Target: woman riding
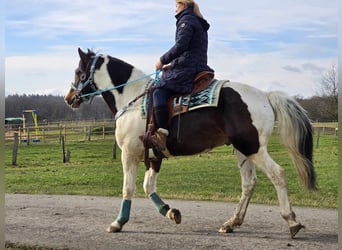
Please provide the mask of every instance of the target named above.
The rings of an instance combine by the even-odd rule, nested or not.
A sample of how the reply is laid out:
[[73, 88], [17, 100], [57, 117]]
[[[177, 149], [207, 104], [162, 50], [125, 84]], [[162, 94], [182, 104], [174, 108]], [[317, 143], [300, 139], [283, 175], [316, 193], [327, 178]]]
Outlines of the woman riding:
[[208, 71], [215, 72], [207, 64], [208, 34], [207, 32], [210, 26], [203, 17], [196, 2], [192, 0], [176, 0], [176, 27], [175, 44], [163, 55], [159, 59], [156, 64], [156, 70], [164, 69], [164, 72], [153, 93], [154, 111], [157, 130], [152, 137], [152, 143], [161, 150], [165, 150], [167, 137], [169, 133], [168, 128], [169, 113], [168, 106], [168, 99], [172, 96], [179, 94], [186, 94], [191, 92], [193, 80], [197, 74], [203, 71]]

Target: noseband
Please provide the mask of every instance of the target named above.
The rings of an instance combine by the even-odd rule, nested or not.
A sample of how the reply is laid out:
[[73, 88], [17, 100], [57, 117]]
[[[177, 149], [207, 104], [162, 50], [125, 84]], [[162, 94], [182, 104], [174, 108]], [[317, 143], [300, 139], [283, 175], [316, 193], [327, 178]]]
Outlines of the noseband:
[[[88, 78], [85, 82], [86, 74], [86, 72], [82, 72], [80, 78], [80, 80], [77, 85], [71, 84], [71, 88], [75, 90], [76, 92], [76, 99], [84, 101], [88, 101], [91, 103], [93, 99], [97, 94], [98, 96], [97, 89], [97, 88], [94, 82], [94, 80], [95, 66], [97, 61], [101, 56], [102, 55], [97, 55], [93, 57], [93, 61], [90, 69], [90, 73]], [[95, 93], [86, 94], [82, 94], [82, 91], [86, 88], [84, 87], [88, 86], [89, 84], [91, 88], [94, 92]]]

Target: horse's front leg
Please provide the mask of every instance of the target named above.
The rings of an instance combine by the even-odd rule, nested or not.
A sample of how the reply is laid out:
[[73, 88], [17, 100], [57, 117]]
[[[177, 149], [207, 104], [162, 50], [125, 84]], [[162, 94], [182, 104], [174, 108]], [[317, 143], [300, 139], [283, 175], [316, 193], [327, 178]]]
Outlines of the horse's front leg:
[[123, 191], [122, 195], [123, 197], [119, 214], [115, 221], [108, 227], [107, 232], [113, 233], [114, 232], [121, 232], [123, 225], [127, 223], [129, 219], [132, 199], [135, 191], [136, 185], [137, 174], [138, 166], [140, 158], [127, 152], [123, 148], [121, 156], [122, 158], [123, 172], [124, 176], [123, 177]]
[[178, 209], [170, 208], [168, 204], [164, 203], [157, 193], [156, 188], [157, 178], [161, 163], [161, 161], [159, 162], [151, 162], [151, 164], [150, 168], [146, 170], [145, 174], [143, 187], [146, 194], [152, 201], [155, 206], [159, 212], [159, 213], [168, 218], [177, 224], [181, 223], [181, 214], [179, 210]]

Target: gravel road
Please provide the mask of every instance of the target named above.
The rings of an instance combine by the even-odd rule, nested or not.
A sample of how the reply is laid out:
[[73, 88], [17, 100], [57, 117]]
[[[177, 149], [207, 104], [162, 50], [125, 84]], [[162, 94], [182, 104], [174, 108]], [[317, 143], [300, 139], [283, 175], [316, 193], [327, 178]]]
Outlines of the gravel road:
[[178, 225], [173, 224], [157, 212], [150, 200], [137, 198], [133, 200], [130, 220], [122, 232], [114, 234], [106, 233], [105, 229], [115, 218], [119, 210], [121, 198], [109, 197], [81, 196], [37, 195], [9, 194], [5, 196], [6, 216], [6, 241], [8, 245], [24, 246], [28, 249], [124, 249], [158, 249], [162, 250], [181, 249], [254, 249], [302, 249], [338, 249], [338, 213], [336, 209], [325, 209], [294, 207], [298, 220], [305, 225], [306, 229], [300, 232], [295, 239], [291, 239], [286, 223], [280, 216], [277, 206], [251, 204], [246, 216], [245, 223], [232, 234], [221, 234], [217, 232], [222, 223], [226, 221], [233, 212], [236, 203], [171, 200], [164, 199], [172, 207], [180, 209], [182, 216], [182, 223]]

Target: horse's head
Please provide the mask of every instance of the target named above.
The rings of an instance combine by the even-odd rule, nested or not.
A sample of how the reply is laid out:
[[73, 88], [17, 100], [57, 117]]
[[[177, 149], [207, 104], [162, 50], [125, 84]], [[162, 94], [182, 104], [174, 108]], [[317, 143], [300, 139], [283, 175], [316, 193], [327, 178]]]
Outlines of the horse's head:
[[83, 52], [79, 47], [78, 51], [80, 58], [79, 64], [75, 72], [74, 81], [71, 85], [71, 87], [64, 99], [69, 106], [74, 109], [79, 108], [82, 102], [91, 100], [95, 96], [91, 94], [97, 91], [97, 87], [94, 81], [94, 75], [96, 67], [101, 64], [100, 60], [104, 60], [98, 55], [97, 55], [92, 51], [88, 49], [87, 53]]
[[[80, 59], [78, 66], [75, 72], [74, 80], [69, 91], [67, 93], [64, 98], [68, 106], [74, 109], [78, 109], [83, 102], [90, 101], [97, 95], [101, 95], [115, 116], [118, 109], [120, 109], [128, 102], [137, 95], [141, 94], [141, 91], [145, 89], [145, 84], [149, 81], [150, 77], [143, 74], [141, 71], [137, 70], [131, 65], [119, 59], [106, 55], [99, 55], [88, 49], [88, 51], [84, 52], [78, 47], [78, 52]], [[140, 82], [140, 85], [135, 84], [136, 88], [130, 88], [130, 92], [124, 92], [125, 87], [131, 78], [136, 79], [140, 79], [139, 81], [135, 80], [131, 82]]]

